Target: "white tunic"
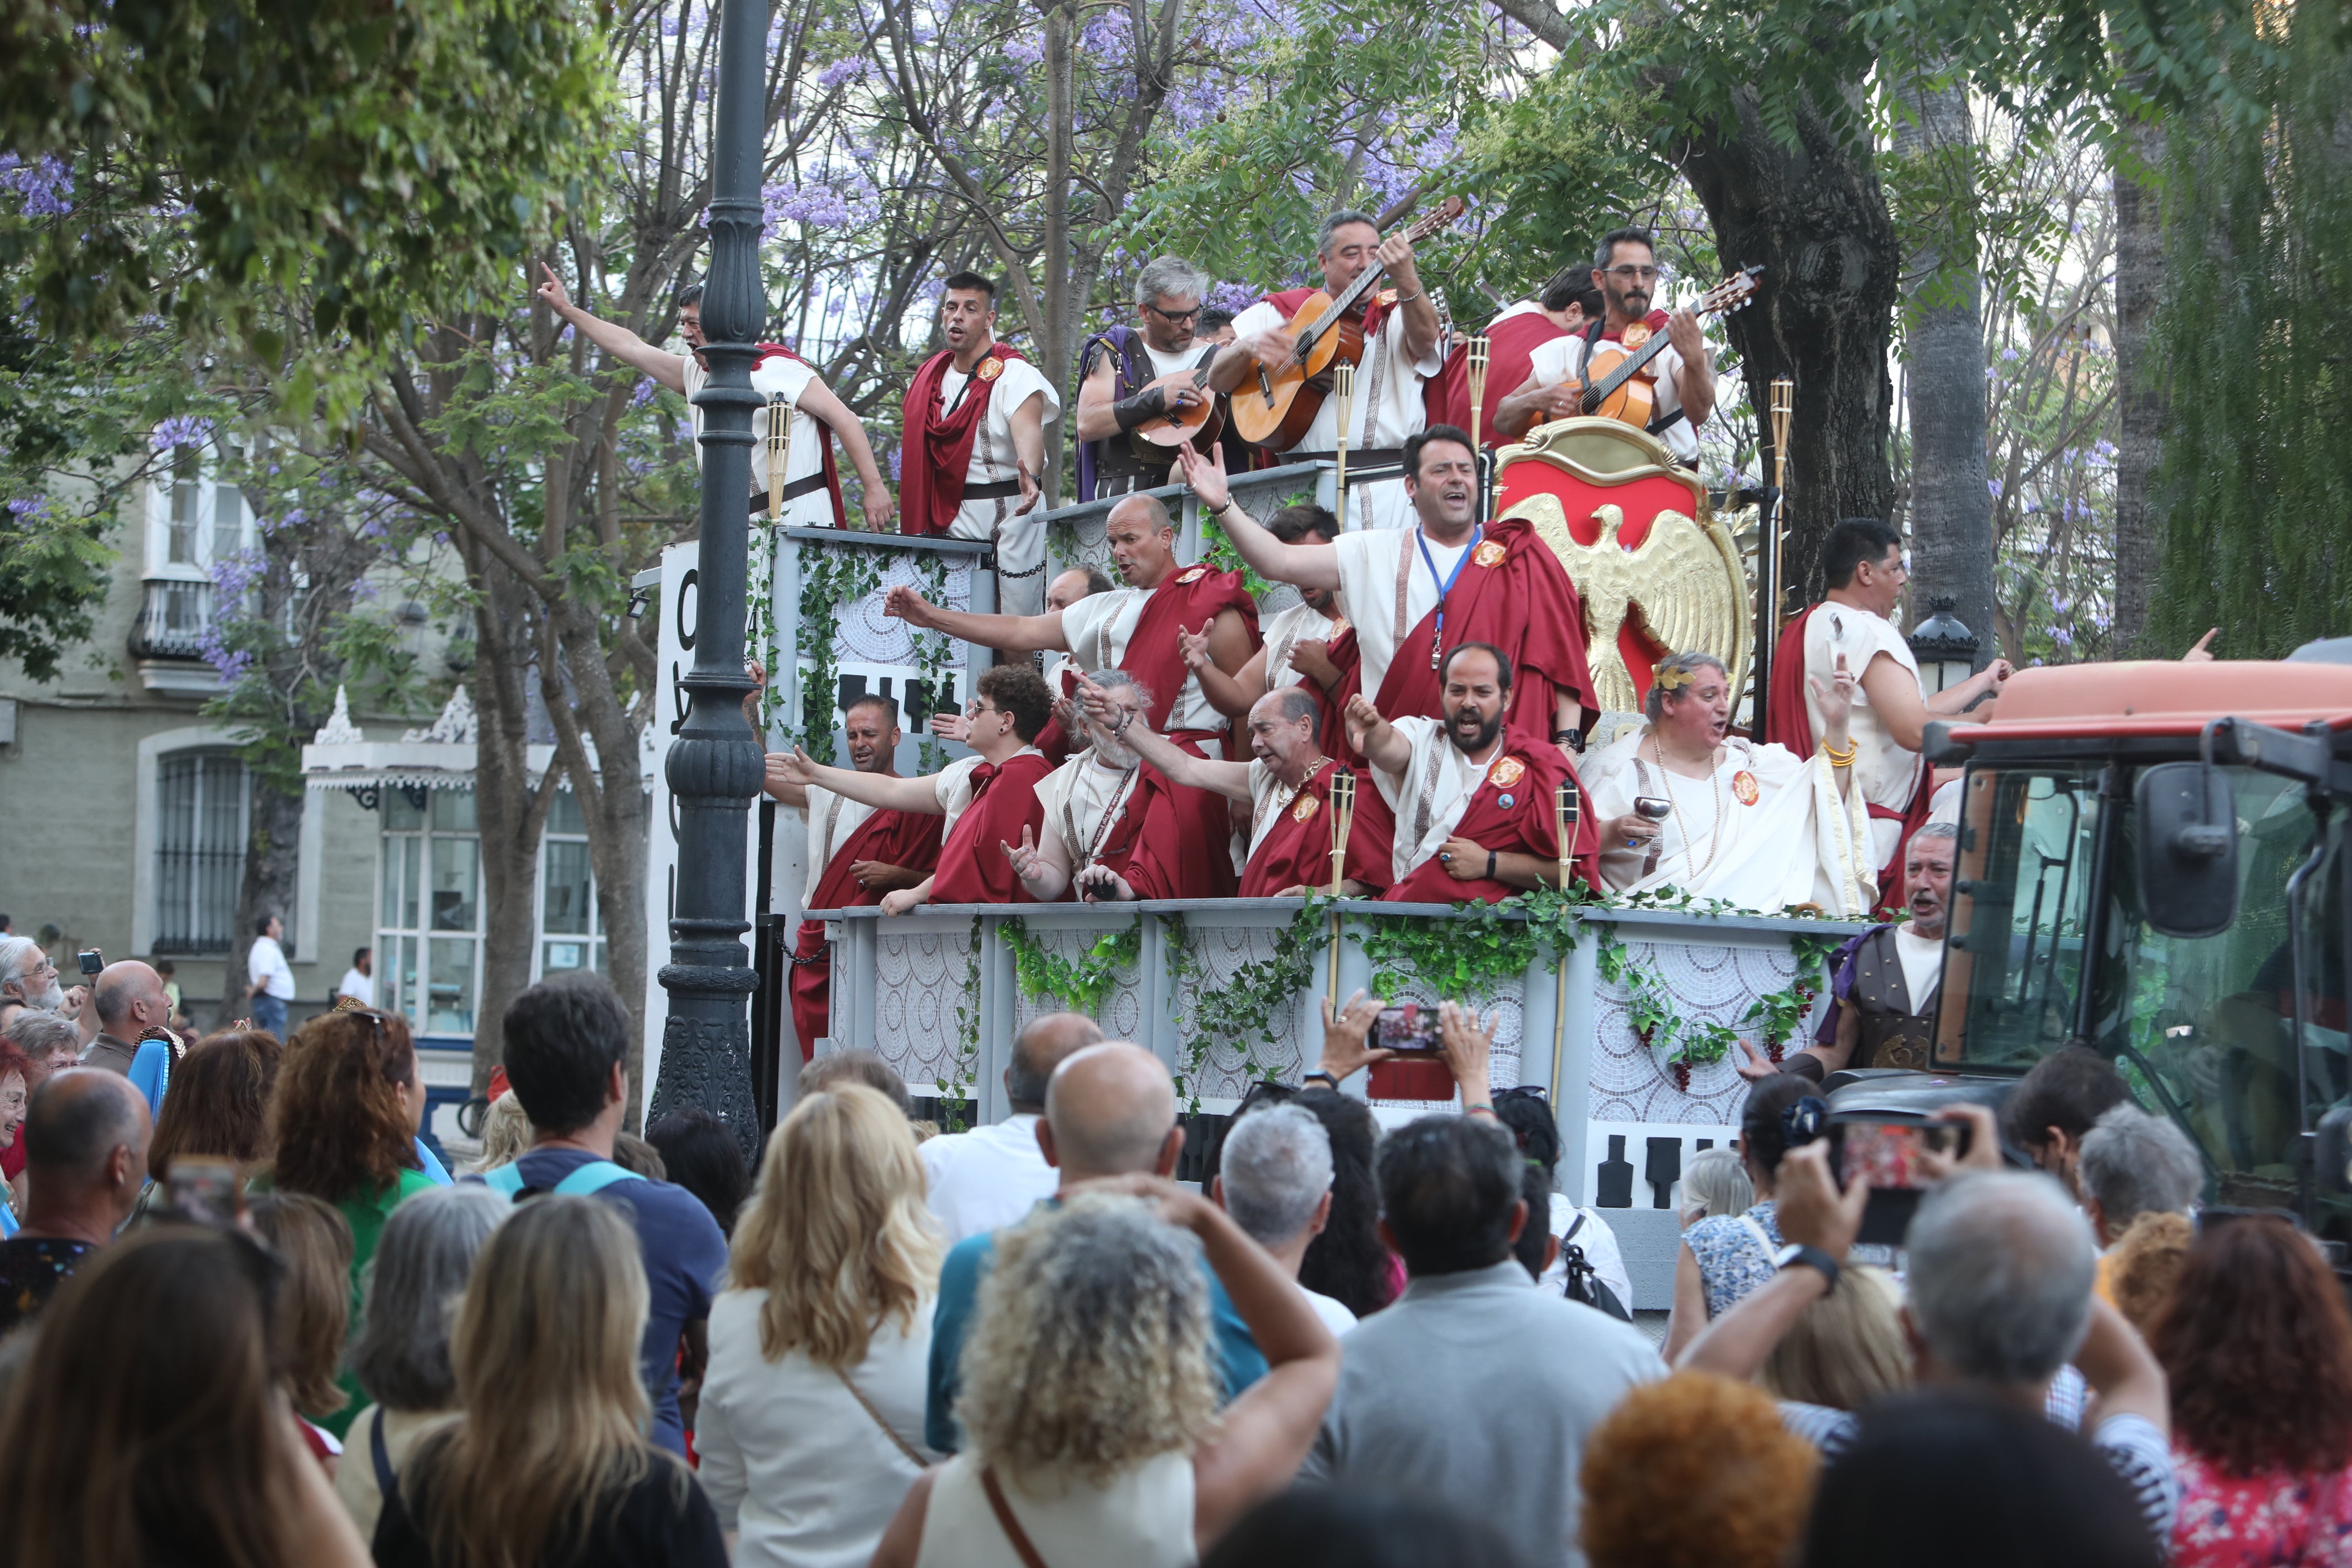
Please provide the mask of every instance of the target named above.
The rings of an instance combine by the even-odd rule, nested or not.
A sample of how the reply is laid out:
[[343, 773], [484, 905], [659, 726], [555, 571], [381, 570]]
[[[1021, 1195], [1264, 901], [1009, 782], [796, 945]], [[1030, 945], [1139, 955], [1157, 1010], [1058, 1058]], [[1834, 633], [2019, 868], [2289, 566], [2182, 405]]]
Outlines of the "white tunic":
[[1392, 877], [1398, 883], [1434, 857], [1453, 835], [1493, 763], [1509, 753], [1500, 736], [1484, 760], [1475, 762], [1463, 752], [1437, 720], [1410, 715], [1388, 721], [1412, 748], [1405, 773], [1392, 775], [1376, 766], [1371, 769], [1373, 781], [1393, 813]]
[[1654, 870], [1643, 871], [1648, 850], [1605, 846], [1601, 858], [1603, 879], [1618, 891], [1671, 888], [1765, 913], [1811, 901], [1834, 917], [1862, 918], [1874, 901], [1878, 861], [1873, 858], [1867, 814], [1858, 793], [1842, 799], [1828, 760], [1817, 756], [1801, 762], [1783, 747], [1728, 738], [1717, 771], [1708, 781], [1687, 778], [1659, 764], [1645, 726], [1588, 755], [1579, 767], [1591, 813], [1597, 820], [1630, 816], [1638, 795], [1671, 800], [1675, 811], [1661, 822]]
[[[751, 494], [762, 498], [761, 520], [765, 519], [764, 499], [769, 488], [769, 398], [781, 394], [796, 411], [791, 422], [790, 448], [784, 475], [787, 484], [822, 471], [825, 427], [814, 415], [797, 411], [798, 402], [817, 375], [810, 366], [781, 355], [771, 355], [753, 368], [751, 384], [762, 400], [762, 406], [754, 412]], [[782, 520], [785, 525], [832, 527], [835, 521], [830, 493], [823, 489], [784, 501]], [[684, 357], [684, 374], [694, 434], [698, 437], [704, 426], [704, 411], [691, 400], [708, 383], [709, 375], [694, 354]], [[693, 447], [698, 468], [702, 458], [698, 443]]]
[[[935, 796], [945, 816], [941, 841], [952, 834], [959, 817], [971, 805], [975, 795], [971, 774], [985, 759], [971, 754], [950, 763], [939, 773], [931, 776]], [[1013, 755], [1044, 755], [1034, 746], [1024, 746]]]
[[1090, 749], [1072, 757], [1040, 784], [1036, 792], [1044, 813], [1043, 834], [1062, 842], [1072, 876], [1094, 863], [1100, 847], [1118, 837], [1118, 819], [1126, 816], [1139, 776], [1138, 769], [1105, 766]]
[[[1333, 543], [1339, 569], [1339, 608], [1356, 632], [1363, 693], [1376, 700], [1391, 664], [1409, 633], [1439, 606], [1439, 580], [1455, 573], [1455, 563], [1479, 542], [1475, 533], [1464, 546], [1445, 547], [1429, 540], [1427, 561], [1420, 549], [1424, 537], [1417, 527], [1344, 534]], [[1462, 565], [1462, 574], [1482, 569], [1470, 562]], [[1412, 656], [1427, 658], [1427, 647], [1419, 647]]]
[[1345, 617], [1335, 620], [1303, 602], [1261, 621], [1260, 630], [1265, 650], [1265, 690], [1272, 691], [1298, 683], [1319, 694], [1320, 686], [1294, 669], [1290, 655], [1299, 642], [1334, 639], [1349, 626]]
[[807, 786], [808, 868], [803, 908], [814, 908], [819, 885], [833, 858], [872, 814], [876, 808], [814, 784]]
[[[1837, 655], [1843, 654], [1856, 685], [1849, 723], [1851, 741], [1858, 747], [1852, 772], [1857, 791], [1868, 803], [1898, 812], [1907, 810], [1923, 774], [1920, 754], [1899, 746], [1888, 734], [1860, 684], [1874, 658], [1883, 652], [1897, 665], [1915, 687], [1920, 685], [1916, 659], [1901, 632], [1887, 620], [1868, 610], [1831, 602], [1822, 604], [1808, 618], [1804, 640], [1805, 673], [1826, 689], [1831, 683]], [[1900, 838], [1901, 823], [1880, 818], [1871, 824], [1876, 846], [1874, 871], [1893, 857]]]
[[1283, 784], [1270, 766], [1254, 756], [1247, 765], [1252, 810], [1252, 830], [1244, 860], [1255, 857], [1268, 832], [1297, 800], [1301, 787]]
[[[1041, 421], [1051, 421], [1060, 409], [1058, 395], [1051, 382], [1027, 359], [1005, 359], [994, 384], [984, 416], [973, 441], [966, 476], [967, 485], [982, 485], [1018, 479], [1018, 457], [1012, 433], [1012, 418], [1033, 395], [1044, 397]], [[1029, 574], [1042, 566], [1044, 556], [1044, 499], [1024, 516], [1014, 516], [1023, 500], [1018, 493], [1004, 497], [965, 500], [948, 531], [951, 538], [996, 540], [1000, 574]], [[940, 382], [941, 413], [954, 409], [972, 378], [949, 364]], [[1042, 603], [1043, 582], [1038, 578], [1031, 603]]]
[[[1064, 640], [1079, 667], [1090, 674], [1105, 669], [1123, 668], [1129, 648], [1153, 588], [1122, 587], [1082, 598], [1062, 610]], [[1188, 669], [1182, 689], [1171, 707], [1166, 727], [1171, 730], [1223, 731], [1229, 722], [1202, 693], [1198, 678]]]
[[[1350, 452], [1400, 448], [1406, 438], [1427, 426], [1423, 384], [1441, 369], [1447, 347], [1443, 331], [1429, 355], [1412, 359], [1401, 329], [1401, 312], [1391, 310], [1367, 340], [1356, 374], [1349, 440]], [[1363, 485], [1350, 484], [1350, 529], [1409, 527], [1413, 512], [1400, 477]], [[1305, 436], [1291, 450], [1327, 453], [1335, 449], [1339, 437], [1337, 395], [1327, 396]], [[1287, 328], [1287, 321], [1276, 305], [1263, 300], [1244, 310], [1233, 324], [1237, 337]]]
[[[1617, 347], [1605, 339], [1589, 350], [1581, 333], [1553, 339], [1535, 348], [1531, 357], [1531, 373], [1540, 386], [1555, 386], [1572, 380], [1586, 384], [1584, 371], [1591, 355], [1604, 345]], [[1670, 343], [1661, 349], [1643, 369], [1656, 374], [1653, 384], [1654, 417], [1679, 411], [1681, 405], [1675, 378], [1684, 363]], [[1657, 437], [1683, 464], [1695, 467], [1700, 452], [1692, 422], [1685, 416], [1660, 432]]]

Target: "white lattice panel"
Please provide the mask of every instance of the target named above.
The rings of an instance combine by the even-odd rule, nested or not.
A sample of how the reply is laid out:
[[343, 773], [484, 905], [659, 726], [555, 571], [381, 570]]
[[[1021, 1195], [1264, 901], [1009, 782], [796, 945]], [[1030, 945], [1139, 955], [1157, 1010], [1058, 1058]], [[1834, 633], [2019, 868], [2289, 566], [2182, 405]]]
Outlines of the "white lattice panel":
[[[883, 602], [890, 586], [909, 585], [929, 598], [935, 595], [914, 553], [886, 556], [879, 586], [874, 594], [837, 606], [833, 640], [836, 663], [910, 668], [916, 663], [912, 627], [906, 622], [883, 616]], [[972, 567], [968, 557], [951, 559], [946, 574], [944, 589], [936, 601], [953, 610], [970, 608]]]
[[[1265, 1038], [1255, 1041], [1210, 1039], [1197, 1073], [1198, 1082], [1186, 1085], [1204, 1100], [1239, 1099], [1255, 1079], [1270, 1077], [1292, 1084], [1311, 1062], [1303, 1061], [1295, 1007], [1276, 1007]], [[1243, 966], [1273, 960], [1281, 927], [1231, 925], [1195, 921], [1188, 926], [1192, 956], [1201, 973], [1189, 977], [1175, 999], [1179, 1017], [1189, 1022], [1195, 1015], [1195, 998], [1225, 988]], [[1204, 1043], [1187, 1028], [1181, 1048], [1186, 1055]]]
[[876, 938], [876, 1049], [918, 1093], [926, 1086], [953, 1080], [961, 1043], [955, 1013], [961, 999], [967, 1008], [978, 1006], [978, 997], [964, 998], [971, 945], [967, 932], [891, 932], [886, 926]]
[[[1688, 1092], [1679, 1091], [1630, 1024], [1625, 988], [1602, 983], [1594, 994], [1595, 1035], [1590, 1069], [1590, 1118], [1596, 1121], [1736, 1125], [1747, 1089], [1730, 1059], [1693, 1068]], [[1628, 961], [1660, 981], [1681, 1017], [1707, 1019], [1738, 1028], [1757, 997], [1786, 988], [1796, 970], [1786, 949], [1626, 940]], [[1747, 1037], [1760, 1044], [1760, 1037], [1749, 1028]]]
[[[1148, 1028], [1139, 985], [1139, 965], [1120, 971], [1093, 1016], [1109, 1039], [1135, 1041], [1146, 1038]], [[1028, 927], [1028, 940], [1066, 963], [1075, 964], [1101, 934], [1097, 931], [1041, 930]], [[1056, 997], [1015, 995], [1015, 1032], [1041, 1016], [1069, 1009], [1069, 1004]]]

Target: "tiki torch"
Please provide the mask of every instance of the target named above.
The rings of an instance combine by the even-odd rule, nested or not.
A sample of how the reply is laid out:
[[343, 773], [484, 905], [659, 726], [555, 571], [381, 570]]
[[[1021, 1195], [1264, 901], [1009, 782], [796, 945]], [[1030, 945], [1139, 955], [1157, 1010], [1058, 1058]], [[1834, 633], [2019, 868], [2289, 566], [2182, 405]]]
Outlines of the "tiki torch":
[[772, 522], [781, 522], [794, 411], [793, 406], [782, 393], [772, 395], [767, 405], [768, 423], [765, 447], [768, 459], [769, 517]]
[[[1352, 826], [1356, 781], [1353, 773], [1343, 766], [1336, 769], [1329, 786], [1331, 879], [1330, 892], [1336, 898], [1341, 891], [1347, 847]], [[1338, 1006], [1341, 916], [1336, 909], [1331, 915], [1328, 990], [1334, 1007]]]
[[1337, 404], [1337, 512], [1339, 530], [1344, 533], [1348, 529], [1349, 503], [1347, 468], [1349, 427], [1351, 424], [1354, 393], [1355, 365], [1342, 359], [1336, 367], [1335, 386]]
[[[1580, 813], [1580, 800], [1577, 782], [1571, 777], [1562, 779], [1554, 791], [1555, 821], [1559, 889], [1564, 897], [1571, 888], [1574, 850]], [[1558, 953], [1551, 1089], [1553, 1103], [1559, 1104], [1561, 1090], [1559, 1079], [1564, 1042], [1567, 952]]]
[[1777, 651], [1783, 592], [1780, 581], [1785, 508], [1785, 479], [1790, 426], [1793, 410], [1793, 381], [1784, 377], [1771, 381], [1769, 411], [1774, 455], [1773, 498], [1770, 510], [1759, 530], [1760, 633], [1755, 659], [1754, 702], [1751, 711], [1751, 733], [1764, 737], [1764, 706], [1769, 689], [1770, 659]]
[[1486, 508], [1488, 469], [1481, 441], [1483, 404], [1490, 361], [1490, 338], [1482, 332], [1468, 339], [1466, 356], [1470, 428], [1474, 463], [1478, 478], [1476, 504], [1473, 521], [1483, 523]]

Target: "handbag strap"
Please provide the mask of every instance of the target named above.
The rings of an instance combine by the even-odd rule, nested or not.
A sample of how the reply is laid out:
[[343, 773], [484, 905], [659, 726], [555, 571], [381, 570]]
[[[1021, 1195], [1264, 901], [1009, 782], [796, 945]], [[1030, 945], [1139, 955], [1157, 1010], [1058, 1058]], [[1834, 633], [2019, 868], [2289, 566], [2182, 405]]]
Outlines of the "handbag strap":
[[1045, 1563], [1017, 1521], [991, 1467], [983, 1466], [980, 1469], [980, 1479], [986, 1496], [1003, 1532], [1026, 1568], [1047, 1568]]
[[844, 1386], [868, 1415], [883, 1431], [905, 1457], [919, 1469], [927, 1467], [927, 1462], [922, 1454], [905, 1439], [855, 1384], [845, 1369], [835, 1368], [836, 1374]]

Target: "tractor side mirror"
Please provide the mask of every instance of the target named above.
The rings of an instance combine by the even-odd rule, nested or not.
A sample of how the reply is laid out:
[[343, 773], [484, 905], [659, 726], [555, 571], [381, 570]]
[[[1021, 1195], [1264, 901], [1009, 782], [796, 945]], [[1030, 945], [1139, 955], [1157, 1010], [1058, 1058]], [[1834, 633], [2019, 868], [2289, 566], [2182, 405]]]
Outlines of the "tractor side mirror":
[[2168, 937], [2200, 938], [2219, 934], [2234, 921], [2239, 900], [2238, 839], [2233, 792], [2228, 775], [2198, 761], [2155, 764], [2141, 771], [2135, 785], [2138, 891], [2146, 920], [2156, 931]]

